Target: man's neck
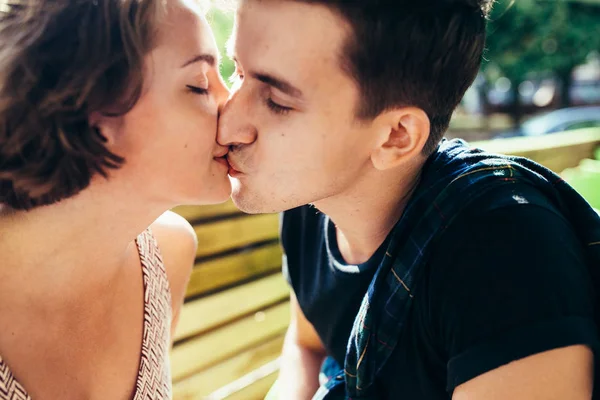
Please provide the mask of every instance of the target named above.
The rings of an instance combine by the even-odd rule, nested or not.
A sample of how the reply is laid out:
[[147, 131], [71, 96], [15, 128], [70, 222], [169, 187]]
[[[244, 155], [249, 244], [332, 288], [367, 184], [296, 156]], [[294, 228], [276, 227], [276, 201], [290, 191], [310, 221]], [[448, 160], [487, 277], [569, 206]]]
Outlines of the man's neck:
[[3, 259], [0, 265], [0, 286], [3, 293], [0, 297], [13, 298], [26, 291], [31, 300], [42, 294], [49, 307], [54, 301], [58, 308], [60, 304], [68, 303], [86, 293], [92, 298], [96, 294], [100, 294], [118, 278], [121, 268], [131, 256], [133, 241], [160, 213], [160, 208], [140, 203], [135, 207], [135, 200], [125, 192], [97, 190], [90, 187], [77, 196], [49, 206], [36, 208], [28, 212], [0, 210], [0, 253]]
[[347, 192], [337, 196], [319, 201], [314, 204], [320, 211], [328, 215], [336, 227], [337, 244], [341, 254], [346, 262], [352, 264], [359, 264], [367, 261], [382, 244], [402, 215], [405, 208], [420, 180], [420, 174], [423, 163], [419, 163], [404, 171], [388, 171], [384, 173], [380, 172], [359, 182]]

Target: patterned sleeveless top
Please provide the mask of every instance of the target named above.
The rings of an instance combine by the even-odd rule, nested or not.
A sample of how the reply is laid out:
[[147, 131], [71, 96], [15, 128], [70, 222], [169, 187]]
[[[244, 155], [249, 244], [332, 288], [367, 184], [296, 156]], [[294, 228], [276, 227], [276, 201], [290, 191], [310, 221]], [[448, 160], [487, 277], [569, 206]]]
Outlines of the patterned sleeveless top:
[[[156, 241], [149, 228], [137, 237], [136, 242], [142, 266], [144, 289], [144, 320], [141, 356], [135, 390], [132, 400], [164, 400], [171, 399], [171, 378], [169, 360], [171, 313], [171, 297], [168, 280], [161, 255]], [[25, 389], [15, 378], [0, 356], [0, 400], [31, 400]]]

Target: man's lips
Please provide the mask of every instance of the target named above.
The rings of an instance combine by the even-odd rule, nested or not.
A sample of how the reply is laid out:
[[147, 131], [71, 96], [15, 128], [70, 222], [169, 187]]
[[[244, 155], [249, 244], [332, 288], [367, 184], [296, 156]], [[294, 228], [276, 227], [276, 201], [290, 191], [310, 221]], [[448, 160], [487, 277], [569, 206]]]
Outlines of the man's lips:
[[229, 175], [233, 177], [242, 174], [242, 173], [234, 161], [232, 161], [228, 156], [229, 171]]

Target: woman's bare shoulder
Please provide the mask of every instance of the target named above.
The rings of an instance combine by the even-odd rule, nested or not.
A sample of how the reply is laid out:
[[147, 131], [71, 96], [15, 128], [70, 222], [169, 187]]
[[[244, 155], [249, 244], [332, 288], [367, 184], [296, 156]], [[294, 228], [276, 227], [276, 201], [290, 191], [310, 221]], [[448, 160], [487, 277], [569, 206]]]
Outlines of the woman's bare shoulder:
[[171, 291], [174, 316], [179, 313], [179, 308], [182, 304], [186, 289], [194, 262], [197, 249], [197, 237], [195, 231], [188, 221], [179, 215], [171, 211], [167, 211], [158, 218], [151, 226], [152, 231], [157, 241], [160, 251], [162, 255], [170, 286]]

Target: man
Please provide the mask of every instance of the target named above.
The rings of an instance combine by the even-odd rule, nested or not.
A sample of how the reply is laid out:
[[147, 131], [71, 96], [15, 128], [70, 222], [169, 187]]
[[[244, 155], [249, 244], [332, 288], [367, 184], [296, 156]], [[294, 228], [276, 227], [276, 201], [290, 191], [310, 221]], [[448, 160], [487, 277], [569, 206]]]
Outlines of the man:
[[[293, 289], [291, 323], [285, 339], [279, 383], [280, 399], [309, 399], [318, 391], [320, 367], [324, 383], [316, 398], [429, 399], [589, 399], [592, 393], [594, 352], [598, 345], [588, 257], [596, 257], [599, 220], [587, 205], [565, 185], [555, 186], [554, 175], [524, 160], [512, 161], [472, 151], [462, 142], [440, 142], [453, 111], [477, 73], [484, 47], [485, 21], [490, 5], [484, 0], [431, 0], [424, 2], [401, 0], [242, 0], [238, 12], [232, 46], [238, 77], [232, 96], [223, 111], [217, 141], [230, 147], [229, 159], [234, 203], [249, 213], [283, 212], [281, 229], [285, 273]], [[576, 204], [583, 213], [566, 220], [562, 204]], [[584, 232], [587, 220], [594, 228]]]

